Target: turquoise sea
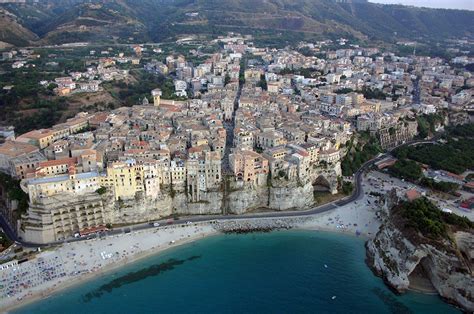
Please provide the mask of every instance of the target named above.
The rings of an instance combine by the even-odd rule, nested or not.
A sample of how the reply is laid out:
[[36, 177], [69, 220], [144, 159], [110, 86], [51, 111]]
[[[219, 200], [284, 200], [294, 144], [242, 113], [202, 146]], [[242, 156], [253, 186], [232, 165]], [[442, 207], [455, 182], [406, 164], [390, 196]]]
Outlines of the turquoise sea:
[[219, 235], [181, 246], [122, 268], [98, 278], [19, 309], [13, 313], [209, 313], [441, 313], [454, 313], [458, 311], [435, 296], [411, 292], [397, 297], [385, 286], [380, 278], [374, 276], [364, 261], [365, 255], [364, 240], [351, 236], [313, 231], [283, 231], [279, 232], [238, 235]]

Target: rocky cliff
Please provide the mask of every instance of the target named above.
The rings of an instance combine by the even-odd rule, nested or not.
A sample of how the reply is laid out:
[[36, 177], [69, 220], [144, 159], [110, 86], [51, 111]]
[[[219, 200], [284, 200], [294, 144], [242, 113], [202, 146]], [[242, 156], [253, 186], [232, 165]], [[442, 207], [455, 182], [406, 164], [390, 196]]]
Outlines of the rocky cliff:
[[187, 198], [185, 193], [177, 193], [173, 198], [168, 194], [164, 193], [155, 199], [150, 199], [143, 197], [134, 199], [115, 201], [111, 201], [112, 195], [104, 196], [104, 202], [109, 221], [112, 223], [136, 223], [150, 220], [154, 220], [175, 214], [180, 215], [204, 215], [228, 213], [231, 214], [243, 214], [256, 209], [263, 208], [274, 210], [305, 209], [314, 204], [313, 189], [312, 185], [308, 183], [304, 185], [298, 185], [294, 184], [286, 186], [273, 187], [261, 186], [234, 186], [225, 196], [223, 192], [219, 191], [215, 191], [201, 192], [200, 199], [198, 202], [192, 202]]
[[234, 214], [243, 214], [250, 211], [260, 208], [267, 207], [268, 201], [268, 194], [269, 192], [267, 186], [238, 185], [237, 183], [231, 185], [232, 188], [227, 197], [227, 204], [222, 206], [226, 206], [228, 212]]
[[269, 193], [269, 203], [268, 207], [275, 210], [302, 209], [304, 209], [310, 206], [314, 203], [313, 187], [311, 183], [308, 183], [304, 185], [299, 185], [287, 187], [274, 187], [270, 188]]
[[111, 193], [104, 194], [103, 199], [109, 223], [135, 223], [157, 219], [174, 215], [198, 215], [221, 214], [243, 214], [261, 208], [280, 211], [289, 210], [304, 210], [314, 205], [313, 184], [322, 185], [332, 193], [337, 193], [337, 178], [340, 174], [340, 164], [338, 163], [333, 167], [313, 169], [304, 181], [293, 179], [276, 178], [268, 182], [265, 174], [256, 183], [237, 181], [232, 179], [227, 183], [227, 187], [213, 191], [200, 191], [198, 201], [193, 202], [183, 187], [176, 189], [172, 194], [169, 187], [165, 187], [154, 199], [141, 196], [126, 200], [114, 201]]
[[321, 168], [312, 168], [298, 175], [294, 170], [291, 174], [279, 175], [272, 179], [272, 175], [262, 174], [254, 180], [245, 182], [228, 175], [220, 185], [211, 187], [207, 190], [198, 189], [191, 184], [163, 185], [153, 194], [148, 191], [138, 191], [132, 196], [115, 195], [113, 189], [104, 187], [96, 191], [83, 194], [58, 194], [45, 198], [40, 198], [30, 204], [26, 214], [22, 215], [17, 228], [20, 235], [27, 241], [38, 243], [48, 243], [62, 240], [67, 237], [75, 236], [79, 232], [86, 231], [92, 227], [107, 225], [125, 225], [157, 220], [174, 216], [233, 214], [243, 214], [251, 211], [263, 209], [280, 211], [289, 210], [304, 210], [314, 205], [314, 186], [332, 193], [337, 193], [338, 177], [340, 173], [340, 163], [331, 166], [327, 165]]
[[166, 193], [161, 194], [155, 199], [151, 199], [144, 197], [133, 199], [117, 201], [110, 201], [111, 195], [106, 196], [106, 211], [108, 214], [108, 220], [112, 223], [137, 223], [150, 220], [154, 220], [170, 216], [174, 214], [181, 215], [199, 215], [222, 214], [222, 204], [223, 196], [222, 192], [216, 191], [209, 191], [207, 192], [202, 192], [200, 201], [196, 202], [191, 202], [184, 193], [178, 193], [173, 197]]
[[[467, 311], [474, 312], [474, 279], [471, 266], [474, 259], [474, 233], [458, 231], [452, 234], [452, 238], [435, 241], [431, 241], [420, 235], [411, 233], [404, 225], [395, 223], [392, 214], [384, 223], [374, 239], [368, 241], [366, 245], [367, 251], [367, 263], [377, 275], [381, 276], [387, 284], [397, 292], [402, 293], [413, 287], [416, 281], [424, 280], [437, 291], [443, 299], [458, 306]], [[420, 279], [416, 276], [425, 277]]]

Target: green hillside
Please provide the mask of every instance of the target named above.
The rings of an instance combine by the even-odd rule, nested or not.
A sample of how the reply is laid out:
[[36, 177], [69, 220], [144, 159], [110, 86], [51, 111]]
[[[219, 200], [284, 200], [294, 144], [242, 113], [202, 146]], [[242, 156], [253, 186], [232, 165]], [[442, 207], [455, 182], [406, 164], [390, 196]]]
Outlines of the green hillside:
[[[364, 40], [374, 40], [393, 41], [402, 39], [435, 40], [466, 37], [474, 38], [474, 12], [470, 11], [419, 8], [397, 5], [384, 5], [368, 3], [338, 3], [334, 0], [97, 0], [93, 1], [79, 0], [44, 0], [39, 3], [15, 4], [4, 4], [0, 5], [5, 11], [14, 16], [19, 26], [29, 31], [33, 34], [26, 38], [16, 38], [12, 35], [5, 39], [16, 44], [28, 42], [57, 43], [80, 41], [122, 41], [160, 41], [173, 39], [179, 36], [194, 34], [216, 35], [232, 31], [255, 35], [259, 38], [290, 40], [346, 37]], [[186, 13], [198, 13], [196, 17]], [[24, 36], [19, 31], [18, 37]]]

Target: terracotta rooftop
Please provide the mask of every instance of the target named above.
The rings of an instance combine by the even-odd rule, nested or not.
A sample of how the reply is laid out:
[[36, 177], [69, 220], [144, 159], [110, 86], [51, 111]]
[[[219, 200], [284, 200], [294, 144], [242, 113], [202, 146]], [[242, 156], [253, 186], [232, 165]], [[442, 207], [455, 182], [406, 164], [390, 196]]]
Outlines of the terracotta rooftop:
[[39, 163], [39, 167], [48, 167], [53, 166], [66, 164], [70, 165], [74, 165], [77, 161], [77, 158], [63, 158], [61, 159], [44, 161]]
[[0, 154], [10, 157], [15, 157], [33, 152], [38, 151], [38, 147], [35, 146], [30, 144], [26, 143], [11, 141], [7, 141], [2, 145], [0, 147]]
[[419, 193], [416, 189], [411, 189], [406, 192], [406, 196], [409, 201], [412, 201], [417, 199], [421, 197], [420, 191]]
[[53, 131], [49, 129], [42, 129], [38, 130], [33, 130], [22, 135], [18, 137], [19, 139], [23, 138], [30, 139], [40, 139], [49, 136], [53, 134]]

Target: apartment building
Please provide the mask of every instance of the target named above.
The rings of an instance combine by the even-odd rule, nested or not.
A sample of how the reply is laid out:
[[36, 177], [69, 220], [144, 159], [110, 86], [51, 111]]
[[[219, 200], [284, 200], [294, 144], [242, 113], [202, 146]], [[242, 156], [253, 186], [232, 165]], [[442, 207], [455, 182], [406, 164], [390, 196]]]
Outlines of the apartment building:
[[74, 235], [94, 228], [105, 227], [106, 223], [106, 219], [103, 201], [98, 194], [94, 193], [72, 198], [65, 196], [58, 195], [50, 197], [37, 199], [34, 203], [31, 203], [28, 212], [22, 218], [22, 222], [23, 228], [19, 230], [23, 238], [28, 239], [33, 239], [38, 243], [45, 243], [63, 240]]
[[255, 184], [260, 184], [263, 182], [259, 181], [258, 175], [263, 174], [268, 174], [269, 169], [268, 160], [261, 155], [253, 151], [245, 150], [237, 150], [229, 156], [229, 161], [234, 174], [236, 178], [236, 180], [246, 182], [251, 182]]

